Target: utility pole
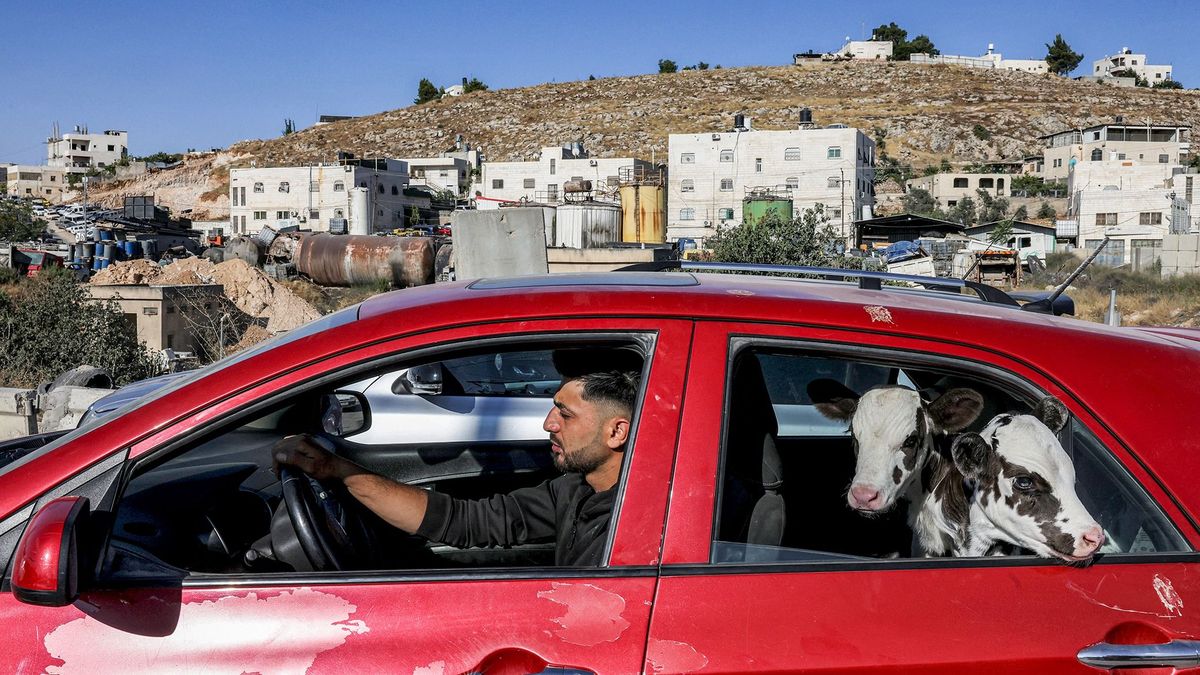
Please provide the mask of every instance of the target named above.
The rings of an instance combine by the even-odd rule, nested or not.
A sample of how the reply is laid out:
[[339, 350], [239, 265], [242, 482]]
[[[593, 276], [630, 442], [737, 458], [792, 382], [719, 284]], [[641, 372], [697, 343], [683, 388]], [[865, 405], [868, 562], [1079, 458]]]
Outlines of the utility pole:
[[85, 174], [82, 178], [83, 190], [83, 203], [82, 214], [85, 228], [87, 221], [87, 189], [89, 178]]

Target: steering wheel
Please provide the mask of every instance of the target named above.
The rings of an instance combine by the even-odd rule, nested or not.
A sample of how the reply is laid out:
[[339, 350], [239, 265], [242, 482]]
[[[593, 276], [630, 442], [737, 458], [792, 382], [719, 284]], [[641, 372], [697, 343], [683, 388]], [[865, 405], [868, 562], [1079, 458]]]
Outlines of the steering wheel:
[[334, 492], [322, 486], [319, 482], [293, 466], [281, 465], [279, 470], [283, 499], [300, 547], [311, 565], [311, 571], [345, 570], [360, 568], [372, 549], [370, 530], [363, 521], [356, 503], [349, 509], [341, 503]]

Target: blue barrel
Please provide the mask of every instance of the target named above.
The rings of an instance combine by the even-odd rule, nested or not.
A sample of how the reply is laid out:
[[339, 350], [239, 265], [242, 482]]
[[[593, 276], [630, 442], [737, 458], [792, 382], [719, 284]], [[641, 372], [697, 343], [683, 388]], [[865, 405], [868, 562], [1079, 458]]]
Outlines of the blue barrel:
[[114, 260], [116, 255], [116, 245], [112, 243], [106, 243], [103, 247], [103, 257], [108, 260]]
[[104, 269], [110, 266], [111, 262], [108, 258], [100, 258], [100, 269]]
[[129, 257], [133, 259], [141, 258], [143, 253], [142, 246], [142, 242], [134, 240], [126, 242], [127, 246], [126, 250]]
[[103, 259], [99, 257], [93, 257], [91, 264], [91, 270], [97, 271], [101, 268], [101, 264]]
[[97, 230], [99, 241], [112, 241], [114, 236], [112, 230], [105, 230], [99, 229]]
[[114, 231], [115, 239], [118, 241], [126, 241], [126, 233], [122, 230]]

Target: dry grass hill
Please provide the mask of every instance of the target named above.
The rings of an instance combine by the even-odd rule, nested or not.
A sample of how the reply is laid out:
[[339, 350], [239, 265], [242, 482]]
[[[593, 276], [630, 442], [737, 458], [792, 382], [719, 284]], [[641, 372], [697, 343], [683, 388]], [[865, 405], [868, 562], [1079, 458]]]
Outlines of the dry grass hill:
[[[481, 92], [308, 129], [280, 138], [234, 144], [227, 152], [190, 161], [175, 178], [167, 172], [111, 187], [101, 195], [113, 201], [121, 194], [152, 194], [161, 183], [166, 192], [158, 200], [176, 208], [194, 208], [195, 217], [222, 218], [227, 208], [228, 167], [255, 163], [266, 166], [334, 159], [339, 149], [365, 156], [430, 156], [449, 148], [458, 133], [493, 161], [534, 159], [541, 147], [581, 139], [594, 156], [635, 156], [665, 160], [668, 133], [722, 131], [730, 127], [734, 113], [745, 113], [761, 129], [795, 128], [801, 107], [812, 108], [816, 124], [846, 123], [869, 131], [885, 130], [888, 154], [912, 165], [1008, 158], [1038, 150], [1037, 136], [1069, 127], [1107, 121], [1120, 114], [1130, 121], [1200, 125], [1200, 91], [1124, 89], [1042, 75], [894, 62], [851, 62], [797, 66], [751, 67], [599, 79]], [[979, 124], [991, 134], [988, 140], [980, 140], [973, 131]]]

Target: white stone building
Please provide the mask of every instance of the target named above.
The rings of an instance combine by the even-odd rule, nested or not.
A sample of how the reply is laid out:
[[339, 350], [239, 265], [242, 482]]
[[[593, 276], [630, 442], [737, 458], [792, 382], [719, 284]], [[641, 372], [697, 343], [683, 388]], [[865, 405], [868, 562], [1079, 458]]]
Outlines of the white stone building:
[[409, 167], [411, 185], [425, 185], [440, 190], [451, 190], [456, 196], [466, 194], [471, 183], [473, 165], [465, 158], [444, 157], [407, 158], [403, 160]]
[[52, 137], [47, 140], [47, 164], [52, 167], [64, 168], [69, 173], [85, 173], [90, 169], [97, 169], [109, 167], [128, 155], [128, 135], [127, 131], [109, 130], [96, 134], [88, 133], [86, 127], [76, 127], [74, 132]]
[[476, 206], [480, 209], [496, 208], [504, 202], [529, 201], [554, 204], [562, 201], [564, 193], [563, 186], [565, 182], [587, 180], [592, 182], [593, 196], [599, 200], [618, 201], [618, 180], [622, 170], [630, 171], [633, 166], [648, 172], [654, 168], [650, 162], [634, 158], [595, 158], [590, 156], [580, 142], [566, 147], [543, 147], [537, 161], [483, 162], [481, 169], [481, 179], [475, 189]]
[[1013, 174], [997, 173], [978, 174], [974, 173], [940, 173], [932, 175], [914, 178], [907, 181], [907, 185], [910, 190], [915, 188], [926, 190], [943, 207], [952, 207], [957, 205], [958, 201], [965, 197], [976, 199], [977, 190], [983, 190], [994, 197], [1009, 197]]
[[399, 159], [344, 159], [337, 163], [308, 166], [230, 169], [230, 209], [229, 234], [245, 234], [257, 232], [264, 224], [277, 228], [295, 225], [302, 229], [316, 231], [341, 230], [343, 225], [347, 232], [365, 234], [407, 227], [411, 206], [427, 210], [431, 203], [427, 196], [413, 193], [409, 188], [408, 164]]
[[917, 63], [923, 63], [957, 65], [967, 67], [1039, 73], [1049, 73], [1048, 64], [1044, 59], [1004, 59], [1001, 53], [994, 51], [994, 44], [988, 44], [986, 53], [978, 57], [949, 55], [931, 55], [920, 53], [911, 55], [910, 60]]
[[1045, 144], [1043, 177], [1047, 181], [1065, 181], [1072, 166], [1079, 162], [1118, 160], [1171, 165], [1186, 164], [1190, 156], [1190, 127], [1183, 125], [1168, 125], [1152, 124], [1147, 121], [1141, 124], [1125, 123], [1122, 117], [1117, 117], [1115, 123], [1094, 126], [1081, 129], [1070, 129], [1039, 137]]
[[6, 177], [0, 181], [5, 183], [7, 194], [29, 198], [39, 197], [53, 204], [61, 203], [66, 181], [66, 170], [61, 167], [13, 164], [0, 169], [0, 172], [6, 172]]
[[1142, 53], [1133, 53], [1129, 48], [1124, 48], [1116, 54], [1093, 61], [1092, 77], [1107, 77], [1118, 71], [1134, 71], [1152, 85], [1163, 81], [1172, 79], [1172, 65], [1148, 65], [1146, 54]]
[[794, 214], [823, 203], [831, 224], [846, 238], [852, 235], [850, 224], [863, 215], [863, 207], [874, 206], [875, 143], [860, 130], [838, 125], [783, 130], [756, 130], [745, 120], [744, 129], [720, 133], [670, 134], [669, 139], [667, 241], [690, 238], [700, 241], [715, 233], [718, 226], [741, 224], [743, 199], [758, 187], [792, 199]]
[[858, 60], [887, 60], [893, 56], [893, 42], [889, 40], [863, 40], [859, 41], [849, 40], [836, 53], [844, 56], [848, 56]]

